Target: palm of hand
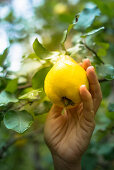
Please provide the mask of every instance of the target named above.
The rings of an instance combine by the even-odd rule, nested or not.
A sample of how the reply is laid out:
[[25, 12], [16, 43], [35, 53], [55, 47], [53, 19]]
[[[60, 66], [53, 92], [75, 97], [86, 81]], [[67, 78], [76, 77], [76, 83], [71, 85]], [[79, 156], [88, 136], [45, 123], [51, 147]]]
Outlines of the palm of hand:
[[81, 156], [86, 149], [89, 143], [92, 133], [94, 129], [94, 119], [91, 121], [84, 118], [83, 108], [83, 104], [81, 104], [76, 108], [75, 108], [63, 111], [65, 113], [56, 117], [50, 117], [46, 123], [45, 130], [45, 137], [48, 145], [53, 153], [55, 153], [65, 161], [74, 162], [81, 157]]

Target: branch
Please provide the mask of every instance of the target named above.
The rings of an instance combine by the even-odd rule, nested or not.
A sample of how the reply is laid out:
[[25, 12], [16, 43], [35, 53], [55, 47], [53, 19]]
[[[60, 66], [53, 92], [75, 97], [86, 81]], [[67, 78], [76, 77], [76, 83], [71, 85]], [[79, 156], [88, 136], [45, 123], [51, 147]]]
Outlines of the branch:
[[85, 42], [82, 42], [82, 43], [88, 50], [92, 52], [99, 61], [103, 64], [104, 64], [104, 63], [94, 50], [89, 47]]
[[97, 80], [101, 83], [104, 82], [108, 81], [112, 81], [113, 80], [102, 79]]
[[24, 89], [29, 87], [33, 87], [32, 86], [31, 84], [24, 84], [26, 85], [22, 85], [18, 86], [19, 91], [20, 89]]
[[1, 160], [4, 156], [4, 153], [7, 152], [10, 147], [18, 141], [23, 139], [28, 138], [33, 139], [34, 136], [37, 136], [35, 135], [43, 131], [41, 130], [43, 129], [42, 126], [40, 129], [27, 135], [16, 138], [11, 139], [7, 142], [5, 143], [7, 144], [3, 144], [5, 145], [1, 147], [0, 152], [0, 158]]

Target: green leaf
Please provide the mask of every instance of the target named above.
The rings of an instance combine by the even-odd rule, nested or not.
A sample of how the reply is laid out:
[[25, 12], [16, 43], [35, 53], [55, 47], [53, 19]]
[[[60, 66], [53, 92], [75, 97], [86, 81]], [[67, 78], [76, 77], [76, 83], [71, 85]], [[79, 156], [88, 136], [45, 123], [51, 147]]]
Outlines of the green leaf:
[[[85, 153], [82, 158], [82, 169], [88, 170], [92, 170], [95, 169], [98, 159], [96, 155], [90, 153], [88, 154], [89, 153]], [[92, 159], [91, 160], [91, 158], [92, 158]]]
[[36, 38], [33, 44], [33, 48], [34, 50], [36, 55], [41, 59], [45, 59], [49, 57], [49, 56], [53, 54], [50, 52], [42, 46], [42, 45], [38, 40], [37, 38]]
[[101, 155], [109, 154], [113, 148], [114, 147], [113, 144], [109, 143], [104, 143], [98, 148], [97, 152], [100, 156]]
[[68, 29], [64, 31], [62, 39], [61, 44], [64, 44], [67, 38], [68, 34], [73, 27], [74, 24], [70, 24], [68, 27]]
[[19, 99], [24, 99], [37, 100], [41, 99], [44, 95], [44, 93], [43, 89], [39, 89], [37, 90], [32, 90], [29, 92], [19, 97]]
[[51, 68], [52, 67], [44, 67], [46, 68], [41, 68], [34, 76], [32, 79], [32, 87], [35, 89], [43, 88], [44, 86], [44, 80], [47, 74]]
[[107, 52], [108, 51], [102, 48], [99, 48], [97, 52], [97, 54], [99, 57], [106, 56]]
[[39, 115], [47, 113], [50, 109], [52, 105], [52, 103], [48, 101], [45, 101], [41, 103], [35, 108], [34, 113], [35, 115]]
[[90, 3], [88, 4], [87, 4], [86, 8], [80, 13], [78, 21], [74, 26], [74, 29], [81, 31], [83, 31], [87, 29], [87, 28], [91, 26], [95, 18], [95, 17], [100, 15], [100, 10], [96, 7], [97, 6], [91, 3]]
[[96, 70], [98, 74], [98, 75], [102, 80], [104, 78], [108, 80], [113, 80], [114, 78], [114, 67], [113, 66], [109, 64], [104, 64], [106, 65], [96, 66]]
[[18, 102], [18, 98], [17, 100], [15, 96], [8, 93], [4, 91], [3, 90], [0, 94], [0, 106], [3, 106], [8, 104], [9, 103], [15, 102], [13, 103]]
[[10, 80], [5, 89], [7, 92], [14, 93], [17, 89], [17, 84], [18, 86], [17, 82], [18, 84], [18, 79], [16, 78], [17, 79]]
[[108, 108], [109, 112], [114, 112], [114, 103], [109, 103]]
[[0, 55], [0, 66], [2, 66], [8, 54], [8, 48], [6, 48], [3, 53], [4, 54]]
[[109, 48], [109, 44], [107, 43], [100, 42], [96, 42], [96, 43], [99, 47], [98, 52], [97, 50], [97, 55], [101, 57], [104, 56], [106, 56], [108, 48]]
[[100, 84], [101, 85], [102, 95], [103, 93], [103, 98], [105, 98], [109, 96], [111, 92], [112, 89], [111, 88], [112, 84], [111, 86], [111, 81], [105, 81]]
[[11, 110], [7, 112], [4, 117], [4, 123], [6, 127], [6, 128], [11, 129], [19, 133], [22, 133], [30, 127], [33, 122], [33, 118], [31, 114], [30, 114], [26, 111], [15, 111]]
[[81, 37], [84, 38], [90, 35], [92, 35], [98, 32], [103, 29], [105, 28], [103, 27], [99, 27], [101, 28], [95, 29], [89, 32], [82, 35]]

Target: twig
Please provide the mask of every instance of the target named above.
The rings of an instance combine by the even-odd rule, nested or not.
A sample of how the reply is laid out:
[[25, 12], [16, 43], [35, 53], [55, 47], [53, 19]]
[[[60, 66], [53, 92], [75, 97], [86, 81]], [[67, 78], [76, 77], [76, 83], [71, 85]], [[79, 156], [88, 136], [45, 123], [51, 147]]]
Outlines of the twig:
[[11, 139], [7, 142], [5, 143], [7, 144], [3, 144], [5, 145], [1, 147], [0, 152], [0, 158], [1, 160], [4, 156], [4, 153], [7, 152], [8, 149], [14, 144], [18, 141], [23, 139], [28, 138], [33, 139], [34, 136], [37, 136], [35, 135], [41, 132], [42, 132], [43, 128], [41, 127], [40, 129], [27, 135], [16, 138]]
[[99, 61], [103, 64], [104, 64], [104, 63], [94, 50], [89, 47], [85, 42], [82, 42], [82, 43], [88, 50], [92, 52]]
[[97, 80], [101, 83], [104, 82], [108, 81], [112, 81], [113, 80], [102, 79]]
[[26, 85], [22, 85], [18, 86], [19, 91], [20, 89], [24, 89], [29, 87], [33, 87], [32, 86], [31, 84], [24, 84]]

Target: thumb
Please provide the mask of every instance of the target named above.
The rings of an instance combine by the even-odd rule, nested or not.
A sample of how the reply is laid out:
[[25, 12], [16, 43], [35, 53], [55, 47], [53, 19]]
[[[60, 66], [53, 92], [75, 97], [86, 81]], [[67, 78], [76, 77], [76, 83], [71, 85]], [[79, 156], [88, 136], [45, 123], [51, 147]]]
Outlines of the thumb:
[[48, 116], [48, 118], [56, 118], [60, 116], [61, 116], [61, 111], [62, 113], [63, 108], [58, 106], [54, 104], [53, 105], [50, 110]]

